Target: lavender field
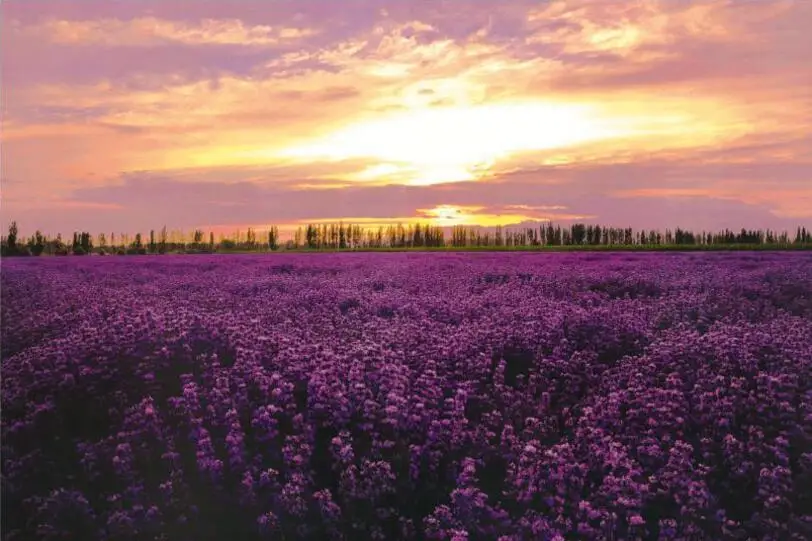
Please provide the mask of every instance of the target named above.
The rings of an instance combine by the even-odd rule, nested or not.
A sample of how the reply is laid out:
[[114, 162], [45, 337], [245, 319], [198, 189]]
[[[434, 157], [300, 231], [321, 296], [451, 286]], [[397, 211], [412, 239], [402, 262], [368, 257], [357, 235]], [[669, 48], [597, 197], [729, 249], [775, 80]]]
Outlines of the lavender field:
[[391, 254], [367, 254], [36, 259], [2, 262], [2, 468], [3, 540], [405, 539], [504, 540], [623, 539], [811, 539], [812, 526], [812, 255], [803, 253], [659, 254]]

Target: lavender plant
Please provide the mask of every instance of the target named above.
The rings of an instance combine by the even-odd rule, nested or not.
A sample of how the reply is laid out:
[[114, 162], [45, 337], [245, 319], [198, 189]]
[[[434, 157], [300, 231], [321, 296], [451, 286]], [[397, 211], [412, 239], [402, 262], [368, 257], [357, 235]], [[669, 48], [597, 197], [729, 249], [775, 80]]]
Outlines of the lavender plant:
[[810, 539], [812, 535], [812, 258], [807, 254], [389, 254], [170, 257], [126, 260], [62, 259], [7, 261], [2, 266], [2, 539], [198, 540], [213, 539], [413, 539], [480, 540], [566, 539], [625, 540]]

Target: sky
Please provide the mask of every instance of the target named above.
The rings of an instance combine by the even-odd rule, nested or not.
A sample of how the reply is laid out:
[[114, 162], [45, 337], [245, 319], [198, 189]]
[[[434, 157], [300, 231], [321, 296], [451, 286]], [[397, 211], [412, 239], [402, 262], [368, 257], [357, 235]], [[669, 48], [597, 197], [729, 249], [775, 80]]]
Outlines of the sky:
[[584, 222], [638, 228], [793, 228], [812, 225], [812, 4], [809, 0], [499, 0], [340, 0], [219, 0], [6, 0], [1, 3], [2, 125], [0, 211], [3, 226], [16, 219], [22, 232], [114, 231], [130, 232], [161, 228], [227, 231], [339, 220], [372, 226], [400, 222], [495, 225]]

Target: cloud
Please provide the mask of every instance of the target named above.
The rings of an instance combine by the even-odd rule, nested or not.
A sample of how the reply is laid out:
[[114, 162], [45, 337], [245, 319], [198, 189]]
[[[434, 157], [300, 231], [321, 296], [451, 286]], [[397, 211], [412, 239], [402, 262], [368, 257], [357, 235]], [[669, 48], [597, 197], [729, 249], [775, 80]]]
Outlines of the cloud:
[[[55, 0], [34, 8], [23, 2], [4, 3], [2, 17], [4, 201], [21, 222], [41, 220], [58, 228], [92, 219], [101, 226], [119, 219], [135, 227], [145, 227], [151, 192], [167, 192], [167, 207], [155, 206], [156, 215], [169, 224], [232, 223], [264, 219], [412, 219], [448, 205], [467, 209], [466, 220], [543, 220], [552, 214], [663, 225], [689, 216], [692, 223], [721, 223], [733, 218], [773, 224], [809, 219], [812, 107], [809, 34], [804, 23], [812, 14], [812, 3], [772, 0], [755, 2], [626, 0], [547, 2], [512, 0], [494, 6], [474, 0], [377, 6], [366, 0], [350, 0], [340, 5], [321, 2], [271, 2], [259, 10], [253, 2], [117, 2]], [[69, 201], [116, 205], [117, 210], [68, 208]], [[176, 211], [186, 201], [192, 210]]]
[[237, 19], [204, 19], [196, 24], [160, 19], [152, 16], [125, 20], [108, 18], [92, 20], [48, 20], [38, 24], [25, 26], [15, 25], [15, 30], [24, 36], [47, 40], [55, 44], [64, 45], [117, 47], [154, 47], [174, 43], [190, 45], [236, 45], [248, 47], [274, 45], [286, 41], [301, 40], [314, 34], [315, 30], [288, 26], [248, 25]]
[[[658, 159], [645, 162], [609, 165], [570, 165], [545, 167], [483, 181], [424, 186], [384, 185], [344, 185], [335, 189], [323, 170], [311, 170], [310, 186], [302, 188], [297, 180], [282, 180], [294, 176], [297, 169], [229, 168], [211, 171], [189, 170], [179, 173], [143, 172], [124, 175], [114, 184], [89, 188], [75, 187], [68, 198], [48, 203], [48, 212], [41, 206], [27, 210], [41, 222], [56, 228], [66, 214], [89, 227], [109, 220], [114, 208], [119, 229], [145, 230], [167, 224], [186, 229], [234, 224], [278, 224], [288, 228], [307, 221], [340, 220], [374, 224], [401, 221], [428, 221], [445, 225], [462, 224], [508, 225], [532, 221], [552, 221], [560, 224], [581, 221], [633, 227], [683, 227], [708, 230], [726, 227], [769, 227], [781, 229], [812, 222], [812, 189], [807, 181], [811, 166], [763, 163], [756, 167], [746, 163], [710, 166], [684, 161]], [[782, 183], [769, 182], [771, 176], [782, 179]], [[360, 164], [346, 163], [348, 171]], [[59, 206], [62, 217], [51, 212]]]

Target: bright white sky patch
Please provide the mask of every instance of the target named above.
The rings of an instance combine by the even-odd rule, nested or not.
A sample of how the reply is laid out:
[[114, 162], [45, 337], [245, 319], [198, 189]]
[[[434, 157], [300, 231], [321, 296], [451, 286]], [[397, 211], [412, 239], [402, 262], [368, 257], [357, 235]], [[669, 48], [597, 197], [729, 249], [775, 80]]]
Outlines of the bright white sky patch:
[[[307, 144], [286, 149], [280, 153], [284, 158], [344, 160], [354, 158], [376, 159], [383, 163], [408, 163], [414, 171], [410, 183], [425, 184], [473, 179], [485, 172], [495, 161], [517, 153], [563, 147], [609, 138], [629, 136], [637, 133], [637, 128], [628, 122], [621, 123], [602, 116], [592, 106], [533, 102], [445, 108], [422, 108], [351, 125]], [[397, 172], [392, 166], [371, 167], [362, 172], [359, 179], [367, 180]]]

